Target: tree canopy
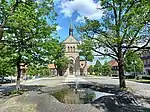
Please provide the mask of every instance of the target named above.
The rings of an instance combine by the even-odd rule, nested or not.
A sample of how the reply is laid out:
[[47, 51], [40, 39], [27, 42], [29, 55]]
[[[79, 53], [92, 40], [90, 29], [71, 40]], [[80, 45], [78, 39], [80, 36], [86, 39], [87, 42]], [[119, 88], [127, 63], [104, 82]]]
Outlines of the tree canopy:
[[0, 45], [3, 46], [7, 46], [6, 48], [11, 50], [11, 55], [13, 56], [15, 65], [17, 65], [17, 75], [18, 73], [17, 80], [17, 84], [16, 88], [19, 89], [20, 77], [21, 72], [20, 67], [20, 63], [28, 63], [28, 64], [36, 62], [40, 62], [43, 64], [47, 61], [48, 64], [48, 58], [46, 57], [48, 53], [48, 51], [46, 48], [47, 43], [53, 41], [52, 35], [53, 36], [56, 29], [56, 25], [54, 22], [55, 18], [55, 14], [52, 0], [43, 0], [39, 2], [38, 1], [26, 0], [25, 2], [16, 0], [6, 1], [7, 0], [3, 0], [1, 1], [0, 2], [0, 8], [3, 10], [0, 10], [0, 33], [1, 37], [0, 39], [1, 41]]
[[125, 83], [124, 70], [124, 59], [128, 51], [132, 49], [135, 52], [140, 50], [143, 49], [149, 48], [147, 46], [150, 41], [150, 28], [149, 30], [150, 24], [149, 26], [150, 18], [150, 4], [149, 0], [108, 0], [101, 0], [100, 5], [101, 3], [101, 8], [97, 10], [99, 10], [103, 11], [103, 17], [98, 20], [91, 20], [85, 17], [85, 23], [82, 24], [77, 27], [78, 31], [81, 36], [83, 41], [84, 41], [83, 46], [89, 46], [84, 48], [87, 48], [82, 50], [84, 50], [90, 52], [92, 51], [97, 53], [98, 55], [103, 56], [108, 56], [114, 59], [118, 62], [119, 69], [119, 73], [120, 87], [126, 87]]
[[62, 75], [62, 72], [68, 67], [69, 61], [67, 57], [65, 57], [65, 51], [64, 47], [62, 43], [58, 43], [60, 42], [58, 41], [52, 44], [53, 48], [52, 50], [51, 48], [52, 52], [51, 50], [52, 54], [53, 55], [49, 55], [52, 56], [52, 64], [53, 62], [57, 71], [57, 75]]
[[112, 70], [111, 66], [107, 63], [109, 62], [105, 62], [102, 67], [102, 75], [105, 76], [111, 76]]
[[40, 66], [35, 65], [32, 65], [28, 66], [28, 67], [26, 71], [26, 74], [32, 76], [39, 76], [40, 74], [40, 77], [46, 76], [50, 76], [51, 75], [50, 71], [47, 66], [38, 65]]
[[93, 75], [94, 69], [94, 68], [91, 64], [90, 67], [89, 66], [88, 71], [89, 75]]
[[95, 76], [96, 75], [101, 75], [102, 71], [102, 65], [98, 59], [95, 64], [93, 69], [94, 69]]
[[132, 51], [128, 51], [128, 52], [125, 58], [125, 71], [130, 72], [143, 72], [144, 66], [143, 62], [140, 57], [140, 54], [136, 53]]

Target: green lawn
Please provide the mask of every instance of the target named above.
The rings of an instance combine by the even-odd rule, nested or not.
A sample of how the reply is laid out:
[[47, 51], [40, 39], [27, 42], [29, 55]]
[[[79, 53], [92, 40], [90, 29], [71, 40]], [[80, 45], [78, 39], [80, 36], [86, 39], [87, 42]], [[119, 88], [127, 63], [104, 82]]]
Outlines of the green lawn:
[[150, 80], [142, 79], [138, 80], [134, 79], [127, 79], [127, 80], [136, 82], [143, 83], [150, 83]]

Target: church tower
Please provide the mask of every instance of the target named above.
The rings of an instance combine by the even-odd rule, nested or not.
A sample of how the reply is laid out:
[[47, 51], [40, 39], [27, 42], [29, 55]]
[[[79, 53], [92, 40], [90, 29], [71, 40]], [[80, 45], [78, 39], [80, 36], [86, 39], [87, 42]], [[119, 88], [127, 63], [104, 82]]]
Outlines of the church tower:
[[73, 29], [72, 24], [70, 24], [69, 31], [69, 36], [72, 35], [73, 37]]
[[72, 24], [70, 24], [69, 31], [69, 35], [63, 42], [63, 43], [65, 47], [65, 56], [68, 57], [69, 61], [70, 61], [68, 65], [68, 67], [65, 73], [63, 74], [66, 75], [80, 75], [80, 64], [79, 53], [77, 47], [79, 43], [77, 39], [73, 36], [73, 28]]

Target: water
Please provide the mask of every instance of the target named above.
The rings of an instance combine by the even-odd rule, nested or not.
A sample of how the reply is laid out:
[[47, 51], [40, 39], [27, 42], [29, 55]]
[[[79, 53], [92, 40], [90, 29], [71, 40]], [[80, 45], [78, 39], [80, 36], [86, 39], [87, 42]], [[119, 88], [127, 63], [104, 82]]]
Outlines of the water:
[[53, 93], [52, 95], [61, 102], [63, 103], [70, 104], [86, 104], [91, 103], [95, 100], [103, 96], [112, 95], [114, 94], [112, 94], [101, 92], [95, 91], [91, 89], [87, 88], [81, 88], [77, 90], [76, 87], [74, 88], [63, 89], [59, 91]]

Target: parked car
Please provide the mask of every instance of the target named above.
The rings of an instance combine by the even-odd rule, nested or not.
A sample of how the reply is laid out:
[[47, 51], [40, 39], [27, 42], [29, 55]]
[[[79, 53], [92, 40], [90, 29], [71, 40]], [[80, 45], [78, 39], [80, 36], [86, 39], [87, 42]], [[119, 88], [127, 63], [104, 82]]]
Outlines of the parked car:
[[15, 80], [11, 80], [3, 77], [0, 77], [0, 84], [4, 84], [8, 83], [15, 82]]

